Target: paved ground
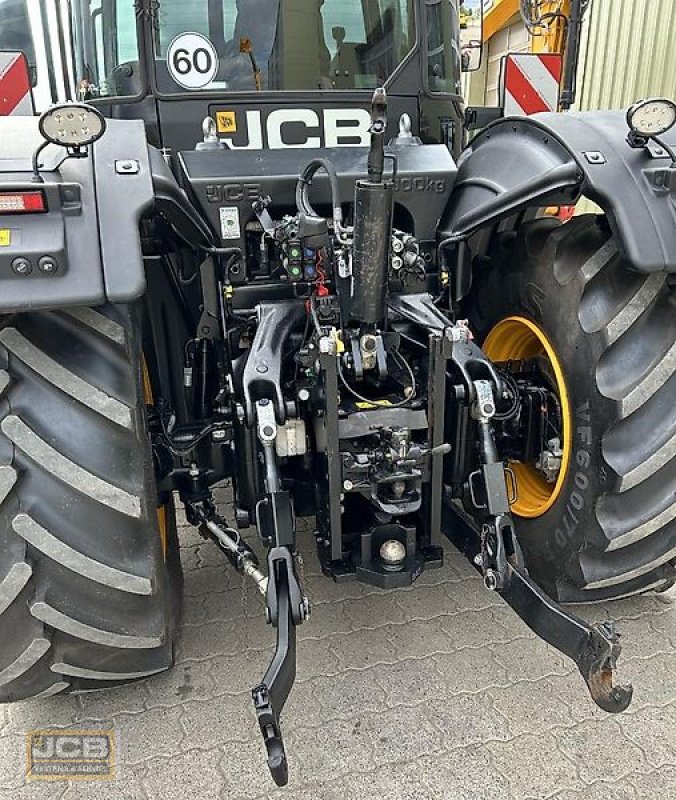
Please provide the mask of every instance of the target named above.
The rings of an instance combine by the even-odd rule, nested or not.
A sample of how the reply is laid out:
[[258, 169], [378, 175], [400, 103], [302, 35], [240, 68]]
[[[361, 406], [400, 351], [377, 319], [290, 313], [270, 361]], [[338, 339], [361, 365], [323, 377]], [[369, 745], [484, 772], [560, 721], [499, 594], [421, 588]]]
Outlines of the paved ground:
[[[635, 699], [627, 714], [611, 718], [595, 708], [574, 668], [532, 635], [499, 599], [487, 592], [462, 557], [449, 548], [444, 569], [423, 575], [412, 589], [388, 593], [354, 583], [339, 586], [321, 577], [309, 535], [302, 536], [306, 583], [315, 611], [300, 631], [298, 681], [284, 715], [284, 728], [291, 761], [292, 780], [286, 791], [275, 791], [266, 771], [251, 706], [249, 687], [262, 676], [271, 652], [272, 632], [263, 622], [261, 598], [226, 567], [216, 547], [183, 528], [186, 606], [179, 664], [172, 672], [124, 689], [0, 707], [0, 800], [27, 798], [192, 798], [306, 798], [316, 800], [447, 798], [554, 798], [558, 800], [670, 798], [676, 794], [676, 607], [649, 596], [595, 607], [588, 615], [620, 620], [625, 648], [621, 678], [635, 683]], [[25, 730], [52, 727], [114, 727], [117, 736], [118, 776], [114, 784], [91, 782], [45, 784], [24, 782]]]

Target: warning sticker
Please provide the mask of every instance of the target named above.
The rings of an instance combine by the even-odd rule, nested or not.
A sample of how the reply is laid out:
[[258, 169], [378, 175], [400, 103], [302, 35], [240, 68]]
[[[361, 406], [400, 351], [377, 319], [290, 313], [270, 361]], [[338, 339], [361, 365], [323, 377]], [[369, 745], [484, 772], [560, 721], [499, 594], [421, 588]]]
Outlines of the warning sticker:
[[355, 402], [355, 406], [361, 410], [366, 410], [378, 408], [383, 407], [387, 407], [392, 405], [391, 401], [387, 399], [383, 399], [376, 402], [377, 403], [359, 402]]
[[11, 229], [0, 229], [0, 247], [7, 247], [11, 245]]
[[220, 207], [221, 234], [223, 239], [239, 239], [241, 235], [239, 213], [239, 209], [236, 207]]
[[216, 114], [217, 133], [236, 133], [237, 128], [235, 111], [218, 111]]

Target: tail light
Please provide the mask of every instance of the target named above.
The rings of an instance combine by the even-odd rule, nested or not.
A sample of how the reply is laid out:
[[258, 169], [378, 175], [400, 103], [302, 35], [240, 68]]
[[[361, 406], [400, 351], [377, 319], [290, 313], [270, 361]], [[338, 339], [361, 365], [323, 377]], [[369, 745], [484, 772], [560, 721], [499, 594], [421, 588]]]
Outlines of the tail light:
[[28, 191], [24, 192], [0, 192], [0, 215], [42, 213], [46, 212], [47, 208], [44, 196], [41, 191]]

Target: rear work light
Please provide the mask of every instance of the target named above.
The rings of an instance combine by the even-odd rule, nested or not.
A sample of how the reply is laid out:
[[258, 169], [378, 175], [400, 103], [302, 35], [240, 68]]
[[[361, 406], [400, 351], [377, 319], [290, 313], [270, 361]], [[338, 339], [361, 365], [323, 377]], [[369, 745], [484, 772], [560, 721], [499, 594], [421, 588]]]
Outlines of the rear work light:
[[15, 214], [43, 213], [47, 211], [44, 195], [41, 191], [29, 191], [27, 192], [16, 192], [10, 193], [4, 192], [0, 192], [0, 215]]

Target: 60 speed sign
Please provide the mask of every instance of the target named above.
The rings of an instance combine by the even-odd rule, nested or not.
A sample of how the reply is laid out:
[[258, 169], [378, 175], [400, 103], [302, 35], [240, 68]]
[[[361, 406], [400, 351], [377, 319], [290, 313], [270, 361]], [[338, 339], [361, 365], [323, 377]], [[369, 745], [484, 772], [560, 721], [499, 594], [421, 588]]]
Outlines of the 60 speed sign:
[[214, 80], [217, 74], [219, 62], [216, 50], [211, 41], [201, 34], [194, 32], [187, 32], [179, 35], [172, 40], [167, 52], [167, 63], [169, 72], [173, 80], [183, 88], [191, 90], [204, 88]]

